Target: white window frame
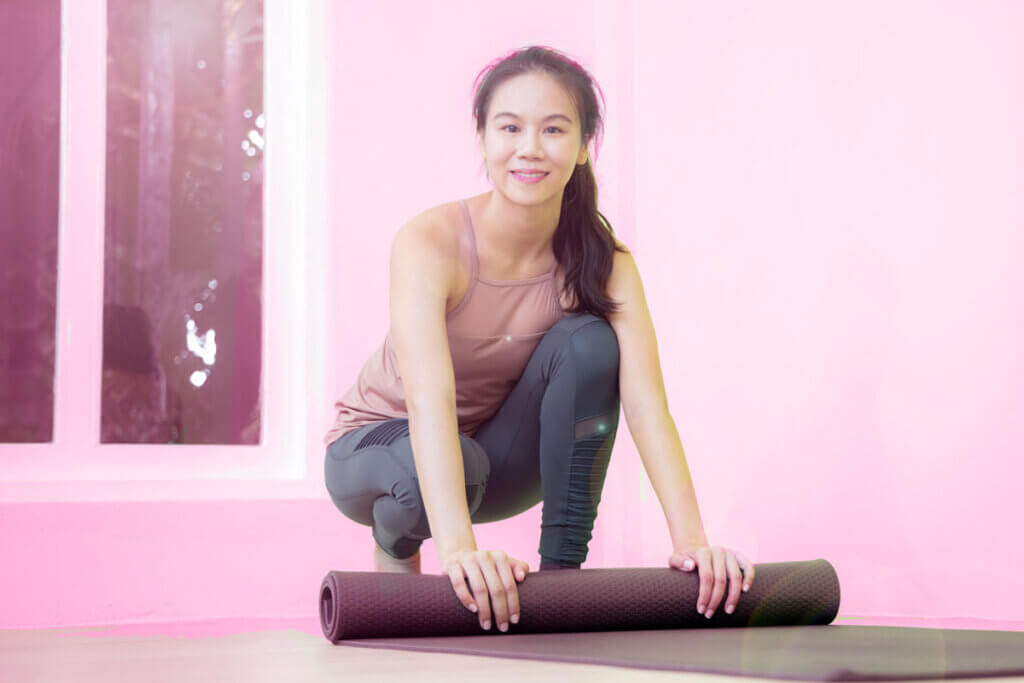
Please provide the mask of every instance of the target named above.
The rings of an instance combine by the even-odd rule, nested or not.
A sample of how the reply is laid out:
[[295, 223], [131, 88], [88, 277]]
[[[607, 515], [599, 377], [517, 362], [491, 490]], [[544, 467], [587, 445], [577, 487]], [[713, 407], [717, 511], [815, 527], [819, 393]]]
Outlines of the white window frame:
[[324, 0], [264, 0], [264, 104], [268, 131], [264, 158], [263, 285], [261, 387], [261, 436], [259, 445], [209, 445], [103, 444], [99, 443], [102, 357], [106, 107], [106, 0], [63, 0], [61, 20], [61, 93], [60, 188], [54, 438], [49, 444], [0, 444], [0, 502], [178, 500], [327, 497], [322, 484], [326, 406], [325, 305], [327, 282], [325, 199], [327, 160], [325, 35], [328, 9]]

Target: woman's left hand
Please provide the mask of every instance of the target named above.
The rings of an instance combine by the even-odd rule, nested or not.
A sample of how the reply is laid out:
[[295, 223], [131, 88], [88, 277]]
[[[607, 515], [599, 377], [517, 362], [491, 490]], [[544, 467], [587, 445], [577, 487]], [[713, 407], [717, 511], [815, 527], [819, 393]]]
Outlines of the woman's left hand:
[[696, 566], [699, 572], [700, 584], [697, 611], [708, 618], [712, 616], [726, 591], [726, 578], [729, 578], [729, 592], [725, 608], [726, 613], [731, 614], [734, 610], [740, 595], [741, 585], [744, 592], [748, 591], [754, 579], [755, 570], [753, 564], [742, 554], [736, 551], [722, 546], [702, 545], [677, 546], [669, 559], [669, 566], [689, 572]]

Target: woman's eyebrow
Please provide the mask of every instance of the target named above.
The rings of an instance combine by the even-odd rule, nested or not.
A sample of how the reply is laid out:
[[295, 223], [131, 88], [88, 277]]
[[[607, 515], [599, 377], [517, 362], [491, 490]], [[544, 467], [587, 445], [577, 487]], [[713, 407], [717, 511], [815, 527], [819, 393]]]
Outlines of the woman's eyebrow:
[[[570, 124], [572, 124], [572, 120], [567, 116], [557, 113], [546, 116], [543, 120], [545, 121], [556, 118], [560, 118], [565, 120]], [[514, 118], [519, 118], [519, 116], [513, 113], [509, 112], [502, 112], [495, 115], [494, 118], [496, 119], [503, 116], [510, 116]]]

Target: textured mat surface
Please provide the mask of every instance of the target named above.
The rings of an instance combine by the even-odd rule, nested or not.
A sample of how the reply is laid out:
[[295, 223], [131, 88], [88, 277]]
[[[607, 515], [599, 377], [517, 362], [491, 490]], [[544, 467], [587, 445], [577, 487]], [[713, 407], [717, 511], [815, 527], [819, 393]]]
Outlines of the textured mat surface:
[[515, 658], [779, 679], [835, 681], [864, 681], [969, 678], [1024, 675], [1024, 632], [837, 625], [822, 626], [781, 626], [769, 628], [704, 628], [590, 632], [551, 634], [515, 634], [414, 638], [379, 638], [339, 641], [343, 645]]
[[734, 615], [725, 614], [722, 604], [710, 620], [696, 612], [699, 575], [670, 568], [585, 569], [533, 572], [518, 586], [521, 620], [506, 632], [481, 630], [477, 616], [464, 608], [455, 595], [447, 576], [331, 571], [324, 577], [318, 598], [322, 632], [333, 643], [363, 647], [401, 649], [799, 680], [899, 680], [1024, 675], [1024, 632], [830, 625], [840, 608], [839, 578], [831, 564], [822, 558], [814, 561], [758, 564], [752, 589], [740, 596]]
[[[669, 568], [576, 569], [532, 572], [517, 586], [521, 616], [519, 624], [510, 624], [508, 633], [491, 630], [490, 635], [591, 631], [774, 626], [829, 624], [838, 612], [840, 600], [838, 576], [830, 563], [820, 558], [815, 561], [755, 564], [755, 578], [749, 592], [740, 595], [734, 614], [726, 614], [721, 604], [710, 620], [696, 611], [699, 583], [698, 573]], [[321, 584], [319, 610], [323, 632], [329, 640], [396, 637], [481, 635], [478, 616], [465, 608], [458, 599], [447, 576], [390, 573], [330, 571]]]

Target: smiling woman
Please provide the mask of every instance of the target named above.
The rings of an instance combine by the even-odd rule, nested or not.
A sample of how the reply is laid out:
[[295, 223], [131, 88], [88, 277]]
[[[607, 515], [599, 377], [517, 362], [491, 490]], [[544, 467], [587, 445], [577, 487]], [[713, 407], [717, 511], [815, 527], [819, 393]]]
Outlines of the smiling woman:
[[400, 229], [391, 249], [391, 330], [337, 406], [338, 419], [326, 437], [325, 482], [336, 508], [354, 521], [372, 527], [377, 570], [419, 573], [422, 541], [433, 537], [441, 566], [461, 603], [489, 629], [491, 614], [502, 632], [520, 616], [516, 583], [524, 580], [530, 564], [499, 550], [479, 551], [472, 524], [508, 519], [543, 501], [539, 546], [540, 569], [577, 569], [585, 562], [618, 425], [621, 389], [639, 450], [665, 508], [675, 549], [669, 564], [683, 570], [700, 565], [699, 610], [710, 618], [721, 599], [726, 570], [731, 581], [725, 611], [731, 611], [740, 589], [741, 569], [751, 582], [754, 568], [742, 555], [707, 545], [678, 436], [668, 415], [653, 330], [634, 261], [597, 208], [597, 193], [588, 148], [602, 122], [592, 78], [579, 64], [550, 48], [532, 47], [513, 53], [491, 68], [477, 89], [474, 108], [481, 153], [494, 190], [423, 212]]
[[512, 517], [544, 500], [539, 546], [541, 569], [578, 568], [585, 560], [619, 421], [619, 346], [607, 318], [621, 304], [607, 294], [615, 256], [628, 253], [597, 208], [596, 186], [588, 146], [602, 126], [593, 78], [575, 61], [550, 48], [532, 47], [513, 53], [491, 68], [477, 89], [474, 106], [481, 152], [494, 185], [493, 191], [426, 210], [400, 229], [391, 251], [391, 330], [337, 406], [337, 421], [326, 436], [325, 481], [335, 505], [348, 517], [372, 528], [376, 567], [382, 571], [419, 571], [419, 547], [432, 536], [442, 565], [460, 601], [488, 628], [491, 615], [502, 630], [519, 615], [514, 590], [489, 601], [500, 579], [522, 581], [530, 565], [501, 551], [478, 551], [471, 525]]

